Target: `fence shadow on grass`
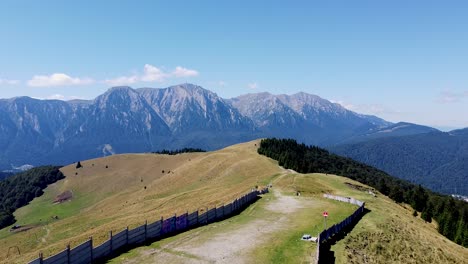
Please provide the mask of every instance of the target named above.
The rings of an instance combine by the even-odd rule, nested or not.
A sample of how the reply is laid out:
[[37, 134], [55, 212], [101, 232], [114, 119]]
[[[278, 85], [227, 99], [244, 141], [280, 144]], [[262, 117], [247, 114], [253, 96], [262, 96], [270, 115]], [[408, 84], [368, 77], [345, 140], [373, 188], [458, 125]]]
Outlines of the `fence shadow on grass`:
[[98, 246], [93, 246], [93, 240], [91, 236], [89, 240], [71, 249], [69, 245], [61, 252], [44, 259], [41, 252], [38, 259], [33, 260], [28, 264], [71, 264], [94, 263], [102, 263], [110, 259], [141, 245], [147, 245], [161, 239], [176, 235], [194, 228], [223, 220], [238, 214], [259, 199], [260, 194], [268, 193], [268, 188], [261, 190], [255, 189], [230, 203], [204, 210], [198, 210], [189, 214], [188, 211], [180, 216], [175, 215], [165, 220], [163, 217], [155, 222], [148, 224], [146, 220], [144, 225], [131, 229], [127, 227], [123, 230], [115, 234], [111, 230], [109, 233], [109, 239]]
[[347, 234], [353, 230], [353, 229], [361, 219], [363, 216], [372, 211], [368, 210], [370, 209], [364, 208], [363, 213], [358, 216], [354, 219], [352, 223], [343, 228], [342, 230], [331, 237], [324, 242], [319, 245], [320, 247], [320, 258], [319, 263], [322, 264], [328, 264], [335, 263], [335, 252], [331, 250], [331, 246], [335, 245], [337, 242], [346, 237]]
[[178, 235], [183, 233], [200, 227], [206, 225], [222, 221], [240, 214], [247, 208], [252, 204], [262, 198], [262, 196], [254, 196], [251, 201], [247, 204], [245, 204], [234, 210], [228, 215], [224, 215], [223, 217], [214, 219], [212, 222], [201, 223], [197, 223], [196, 225], [189, 227], [185, 229], [181, 232], [175, 231], [162, 235], [156, 238], [147, 238], [146, 241], [139, 243], [125, 246], [119, 249], [114, 251], [109, 255], [105, 258], [97, 259], [92, 262], [94, 264], [104, 264], [109, 263], [109, 261], [136, 248], [143, 246], [149, 246], [154, 243], [173, 236]]

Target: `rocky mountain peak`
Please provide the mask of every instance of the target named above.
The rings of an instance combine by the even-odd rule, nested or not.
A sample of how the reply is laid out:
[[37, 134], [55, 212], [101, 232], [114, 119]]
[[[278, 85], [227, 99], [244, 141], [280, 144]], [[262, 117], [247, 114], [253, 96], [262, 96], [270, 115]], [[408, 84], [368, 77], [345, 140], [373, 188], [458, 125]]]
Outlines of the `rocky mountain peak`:
[[[305, 143], [321, 145], [334, 144], [359, 135], [367, 137], [381, 128], [392, 124], [376, 117], [357, 114], [317, 96], [301, 92], [293, 95], [274, 95], [266, 92], [241, 96], [227, 100], [220, 97], [215, 93], [193, 84], [186, 83], [161, 89], [151, 88], [134, 89], [127, 86], [114, 87], [92, 100], [74, 100], [70, 101], [48, 100], [39, 100], [26, 97], [0, 100], [0, 151], [0, 168], [11, 164], [31, 164], [35, 165], [47, 163], [65, 164], [69, 162], [95, 157], [107, 153], [106, 149], [112, 148], [116, 153], [150, 151], [165, 148], [199, 147], [209, 150], [256, 138], [273, 136], [277, 137], [294, 138]], [[382, 134], [389, 135], [399, 131], [403, 133], [418, 133], [423, 130], [408, 129], [406, 128]]]
[[103, 94], [99, 96], [94, 100], [94, 104], [101, 109], [105, 109], [112, 108], [118, 110], [129, 110], [135, 112], [143, 109], [148, 106], [145, 100], [138, 92], [131, 88], [127, 86], [120, 86], [118, 87], [113, 87], [107, 91]]

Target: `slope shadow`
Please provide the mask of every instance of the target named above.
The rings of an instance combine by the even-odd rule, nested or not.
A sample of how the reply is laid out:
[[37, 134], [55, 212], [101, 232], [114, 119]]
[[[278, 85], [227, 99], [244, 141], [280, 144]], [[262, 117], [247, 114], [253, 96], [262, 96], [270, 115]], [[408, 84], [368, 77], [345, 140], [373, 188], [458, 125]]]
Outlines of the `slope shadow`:
[[353, 229], [361, 219], [363, 216], [372, 211], [366, 208], [365, 207], [363, 213], [356, 218], [353, 222], [346, 227], [342, 229], [342, 231], [336, 234], [332, 237], [330, 238], [320, 245], [320, 254], [319, 263], [322, 264], [326, 264], [335, 263], [335, 252], [331, 250], [331, 246], [335, 245], [338, 241], [344, 238], [347, 234], [353, 230]]

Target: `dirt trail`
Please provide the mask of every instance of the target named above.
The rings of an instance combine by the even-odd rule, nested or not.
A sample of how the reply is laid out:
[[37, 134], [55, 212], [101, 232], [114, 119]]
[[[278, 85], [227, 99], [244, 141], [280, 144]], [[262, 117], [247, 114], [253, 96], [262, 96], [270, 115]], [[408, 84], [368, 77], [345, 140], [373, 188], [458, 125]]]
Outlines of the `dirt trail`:
[[300, 209], [305, 207], [304, 201], [299, 200], [294, 197], [288, 196], [284, 196], [278, 191], [273, 191], [275, 199], [269, 199], [265, 205], [265, 209], [274, 213], [276, 217], [266, 214], [253, 220], [244, 223], [238, 228], [228, 231], [220, 228], [213, 233], [206, 234], [199, 232], [170, 243], [159, 249], [152, 249], [141, 252], [140, 257], [135, 258], [124, 263], [195, 263], [232, 263], [236, 264], [245, 263], [251, 263], [248, 258], [249, 253], [256, 247], [273, 239], [274, 232], [282, 230], [288, 227], [288, 221], [290, 221], [291, 214]]
[[46, 235], [40, 240], [45, 243], [47, 242], [47, 238], [48, 238], [50, 234], [50, 230], [47, 225], [43, 228], [46, 230]]

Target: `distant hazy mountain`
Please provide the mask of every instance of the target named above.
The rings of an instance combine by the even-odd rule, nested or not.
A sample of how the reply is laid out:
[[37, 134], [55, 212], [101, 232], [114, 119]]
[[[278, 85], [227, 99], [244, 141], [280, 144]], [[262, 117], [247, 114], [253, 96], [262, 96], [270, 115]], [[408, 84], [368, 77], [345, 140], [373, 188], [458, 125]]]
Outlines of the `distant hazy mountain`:
[[434, 132], [408, 136], [392, 137], [380, 138], [354, 144], [343, 145], [331, 148], [332, 152], [350, 157], [376, 167], [385, 171], [392, 175], [418, 183], [433, 190], [449, 194], [456, 194], [468, 195], [468, 128], [449, 132]]
[[362, 134], [391, 125], [391, 123], [376, 117], [372, 116], [361, 115], [346, 109], [340, 105], [326, 100], [319, 97], [301, 92], [293, 95], [274, 95], [267, 93], [248, 94], [231, 99], [230, 103], [239, 110], [239, 112], [245, 116], [251, 118], [264, 136], [289, 137], [311, 144], [324, 145], [328, 145], [345, 140], [351, 137]]
[[259, 137], [251, 120], [241, 115], [237, 110], [213, 93], [198, 86], [187, 84], [161, 89], [141, 89], [135, 90], [129, 87], [115, 87], [93, 100], [73, 100], [68, 102], [56, 100], [40, 100], [24, 97], [0, 100], [0, 171], [25, 164], [39, 165], [44, 164], [65, 164], [79, 160], [116, 153], [133, 152], [145, 152], [186, 147], [198, 147], [206, 149], [213, 149]]
[[220, 148], [232, 144], [254, 138], [255, 132], [254, 126], [251, 120], [241, 115], [238, 110], [234, 108], [214, 93], [199, 86], [188, 84], [184, 84], [163, 89], [142, 88], [136, 90], [139, 94], [143, 96], [152, 107], [156, 113], [158, 113], [169, 127], [172, 133], [172, 143], [180, 147], [188, 146], [209, 149]]
[[396, 129], [393, 124], [377, 117], [358, 114], [317, 96], [304, 93], [290, 95], [272, 95], [267, 93], [251, 94], [227, 100], [221, 98], [212, 92], [192, 84], [183, 84], [163, 89], [119, 87], [114, 87], [93, 100], [73, 100], [68, 102], [56, 100], [40, 100], [24, 97], [0, 100], [0, 170], [11, 169], [12, 165], [19, 166], [26, 164], [38, 165], [47, 164], [66, 164], [80, 160], [116, 153], [133, 152], [143, 152], [188, 147], [201, 148], [209, 150], [260, 137], [291, 137], [308, 144], [331, 145], [359, 138], [365, 138], [377, 133], [384, 135], [393, 135], [382, 131], [404, 131], [414, 133], [424, 133], [426, 129]]
[[[58, 158], [67, 152], [76, 157], [75, 160], [83, 159], [90, 155], [95, 156], [99, 156], [125, 152], [137, 152], [150, 151], [156, 148], [162, 147], [171, 135], [169, 127], [141, 95], [134, 90], [128, 87], [114, 87], [102, 95], [98, 96], [91, 104], [75, 104], [75, 109], [74, 116], [65, 131], [65, 135], [63, 143], [58, 146], [55, 146], [53, 152]], [[61, 163], [67, 163], [66, 159]]]
[[11, 169], [11, 164], [18, 166], [25, 164], [29, 164], [36, 165], [40, 163], [52, 163], [57, 162], [54, 160], [48, 161], [42, 158], [44, 155], [48, 156], [51, 150], [55, 147], [61, 146], [63, 142], [68, 125], [75, 119], [74, 111], [70, 105], [66, 102], [55, 100], [47, 100], [43, 101], [34, 99], [27, 97], [20, 97], [6, 100], [0, 100], [0, 169]]
[[414, 135], [427, 133], [432, 132], [441, 132], [434, 128], [415, 124], [404, 122], [400, 122], [395, 124], [391, 124], [385, 127], [375, 129], [363, 134], [348, 138], [342, 142], [338, 142], [341, 144], [347, 144], [361, 142], [366, 141], [372, 139], [388, 137]]

